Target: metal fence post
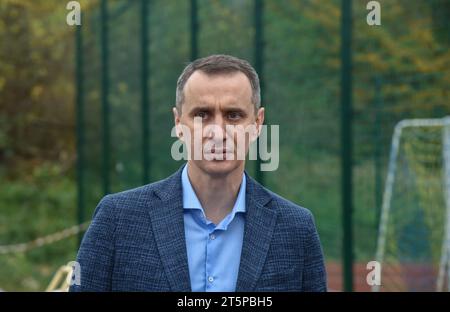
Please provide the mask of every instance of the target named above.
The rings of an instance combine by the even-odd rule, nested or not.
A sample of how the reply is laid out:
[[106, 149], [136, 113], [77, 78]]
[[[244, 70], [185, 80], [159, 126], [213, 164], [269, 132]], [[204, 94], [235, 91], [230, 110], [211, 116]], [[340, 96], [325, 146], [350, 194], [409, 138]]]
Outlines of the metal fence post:
[[343, 229], [343, 265], [344, 291], [353, 291], [353, 224], [352, 220], [353, 206], [352, 197], [353, 193], [352, 186], [352, 52], [351, 48], [352, 38], [352, 0], [342, 0], [341, 41], [341, 60], [342, 64], [341, 71], [341, 149], [342, 183], [342, 207]]

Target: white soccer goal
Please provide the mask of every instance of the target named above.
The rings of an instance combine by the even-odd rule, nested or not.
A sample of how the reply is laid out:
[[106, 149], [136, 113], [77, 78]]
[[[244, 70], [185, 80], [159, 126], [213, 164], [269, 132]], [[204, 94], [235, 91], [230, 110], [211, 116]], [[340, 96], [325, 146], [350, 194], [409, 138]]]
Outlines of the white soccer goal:
[[450, 116], [440, 119], [415, 119], [403, 120], [396, 125], [392, 141], [386, 182], [383, 199], [376, 255], [376, 259], [381, 265], [381, 286], [373, 286], [372, 291], [448, 291], [450, 283]]

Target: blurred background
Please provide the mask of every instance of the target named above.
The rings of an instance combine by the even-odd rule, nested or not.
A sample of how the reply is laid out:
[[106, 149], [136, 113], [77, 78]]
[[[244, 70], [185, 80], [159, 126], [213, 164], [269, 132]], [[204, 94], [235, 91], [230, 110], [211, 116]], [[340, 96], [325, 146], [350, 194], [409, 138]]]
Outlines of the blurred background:
[[[273, 191], [313, 212], [324, 249], [330, 290], [369, 291], [366, 264], [383, 253], [382, 291], [436, 290], [438, 276], [449, 260], [448, 219], [448, 191], [445, 155], [445, 122], [431, 127], [414, 127], [402, 132], [394, 168], [389, 164], [394, 128], [399, 121], [414, 118], [440, 120], [450, 114], [450, 0], [381, 0], [381, 26], [369, 26], [366, 21], [368, 0], [176, 0], [81, 0], [82, 26], [67, 26], [67, 0], [0, 0], [0, 289], [7, 291], [44, 291], [59, 267], [75, 259], [79, 242], [97, 204], [104, 195], [159, 180], [171, 174], [183, 164], [170, 158], [170, 148], [175, 139], [170, 136], [177, 78], [189, 60], [215, 53], [229, 54], [246, 59], [254, 65], [262, 81], [262, 103], [266, 110], [266, 123], [280, 125], [280, 163], [277, 171], [263, 172], [256, 169], [259, 161], [247, 162], [247, 172]], [[392, 172], [392, 199], [386, 204], [384, 230], [379, 231], [387, 173]]]

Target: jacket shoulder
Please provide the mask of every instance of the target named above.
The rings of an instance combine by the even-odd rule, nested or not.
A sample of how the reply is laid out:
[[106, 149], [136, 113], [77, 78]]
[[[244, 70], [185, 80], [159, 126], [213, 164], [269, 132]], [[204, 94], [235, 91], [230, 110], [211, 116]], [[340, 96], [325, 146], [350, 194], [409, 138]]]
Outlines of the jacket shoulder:
[[108, 195], [110, 197], [117, 202], [131, 202], [135, 203], [144, 200], [149, 200], [149, 198], [155, 195], [161, 199], [165, 199], [165, 196], [171, 196], [178, 191], [181, 191], [181, 171], [183, 167], [181, 167], [178, 171], [167, 177], [149, 184], [130, 189], [120, 192]]
[[315, 227], [314, 222], [314, 218], [312, 212], [308, 209], [293, 202], [269, 190], [267, 190], [271, 197], [272, 198], [271, 205], [275, 205], [281, 222], [285, 223], [293, 227], [304, 229], [311, 231]]
[[100, 209], [109, 211], [110, 214], [114, 214], [116, 218], [125, 215], [140, 213], [144, 212], [148, 207], [150, 203], [156, 199], [155, 195], [158, 190], [165, 187], [168, 178], [152, 183], [115, 193], [109, 194], [104, 196], [99, 203], [95, 212], [94, 217]]

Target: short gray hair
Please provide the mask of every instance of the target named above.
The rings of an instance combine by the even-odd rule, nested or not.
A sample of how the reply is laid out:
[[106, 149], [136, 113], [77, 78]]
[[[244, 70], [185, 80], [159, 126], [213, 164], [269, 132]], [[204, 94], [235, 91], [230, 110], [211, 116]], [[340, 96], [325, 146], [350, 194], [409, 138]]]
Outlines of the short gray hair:
[[187, 65], [178, 79], [176, 91], [176, 105], [177, 109], [181, 114], [181, 107], [185, 99], [184, 92], [184, 87], [187, 81], [194, 72], [198, 70], [209, 75], [215, 75], [241, 72], [245, 74], [249, 80], [252, 90], [252, 96], [251, 101], [255, 108], [255, 114], [259, 108], [261, 103], [260, 90], [260, 84], [258, 75], [253, 67], [245, 60], [228, 55], [211, 55], [206, 57], [195, 60]]

